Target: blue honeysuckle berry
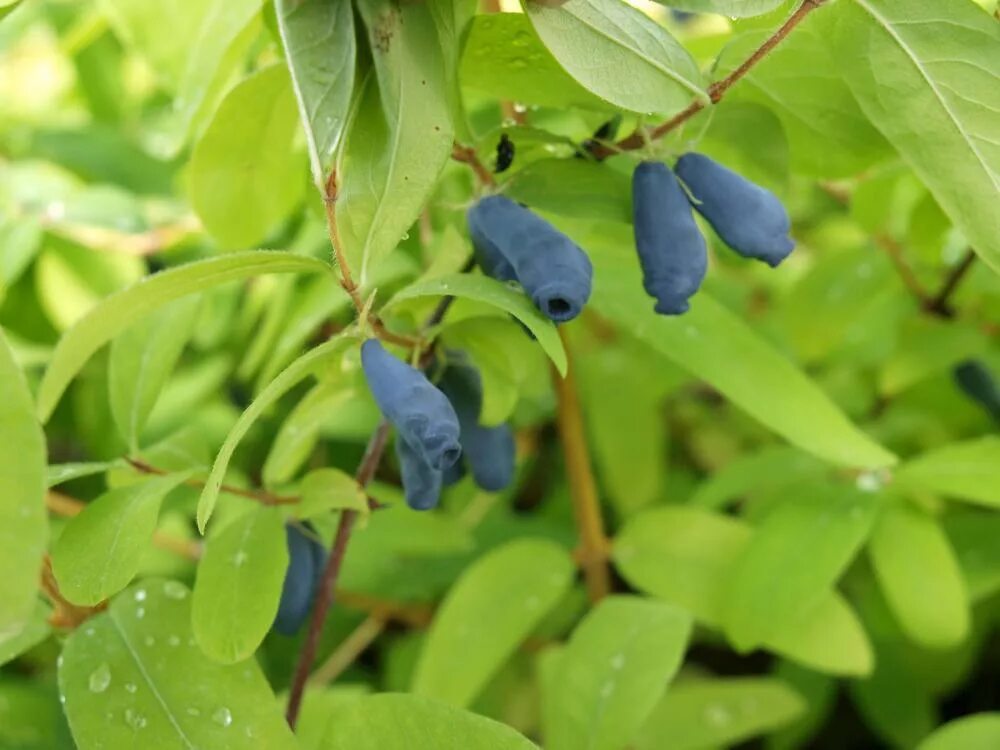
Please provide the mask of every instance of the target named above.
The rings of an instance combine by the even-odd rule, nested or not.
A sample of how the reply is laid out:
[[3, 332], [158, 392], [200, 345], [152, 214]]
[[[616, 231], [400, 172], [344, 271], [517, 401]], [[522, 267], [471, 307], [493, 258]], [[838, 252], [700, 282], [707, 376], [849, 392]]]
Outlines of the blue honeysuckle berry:
[[515, 463], [515, 444], [512, 430], [507, 424], [490, 427], [484, 426], [479, 422], [482, 405], [482, 384], [480, 375], [470, 363], [450, 363], [442, 377], [439, 385], [454, 407], [459, 420], [464, 461], [468, 466], [477, 485], [486, 491], [499, 491], [509, 485], [513, 478]]
[[994, 420], [1000, 421], [1000, 390], [991, 372], [982, 361], [969, 359], [960, 363], [953, 369], [953, 378], [959, 389], [971, 400], [975, 402], [991, 415]]
[[665, 164], [658, 162], [643, 162], [634, 170], [632, 184], [633, 211], [635, 243], [643, 273], [643, 285], [647, 293], [656, 300], [655, 311], [662, 314], [674, 315], [686, 312], [689, 308], [688, 299], [699, 289], [707, 270], [707, 250], [704, 238], [696, 223], [686, 194], [674, 174]]
[[495, 278], [518, 281], [540, 311], [556, 323], [569, 321], [580, 313], [590, 296], [593, 270], [589, 258], [575, 243], [546, 221], [519, 204], [503, 196], [493, 195], [480, 200], [468, 213], [468, 222], [476, 251], [484, 271]]
[[[424, 459], [406, 440], [399, 437], [396, 441], [396, 452], [407, 504], [411, 509], [421, 511], [435, 508], [439, 501], [443, 479], [443, 472], [430, 466]], [[447, 472], [454, 467], [448, 467]]]
[[708, 221], [719, 236], [729, 247], [744, 257], [760, 259], [774, 268], [790, 254], [796, 243], [788, 236], [791, 225], [787, 212], [777, 196], [702, 154], [688, 153], [679, 158], [675, 167], [676, 174], [687, 186], [695, 200], [694, 207]]
[[288, 524], [285, 529], [289, 555], [289, 563], [284, 579], [278, 611], [272, 628], [286, 636], [294, 635], [301, 627], [307, 618], [326, 562], [326, 550], [320, 543], [292, 524]]
[[460, 429], [455, 411], [445, 395], [429, 381], [422, 372], [390, 354], [377, 339], [368, 339], [361, 347], [362, 366], [370, 390], [382, 414], [396, 427], [400, 440], [405, 442], [420, 456], [424, 463], [438, 471], [448, 468], [458, 460], [461, 454], [459, 439]]

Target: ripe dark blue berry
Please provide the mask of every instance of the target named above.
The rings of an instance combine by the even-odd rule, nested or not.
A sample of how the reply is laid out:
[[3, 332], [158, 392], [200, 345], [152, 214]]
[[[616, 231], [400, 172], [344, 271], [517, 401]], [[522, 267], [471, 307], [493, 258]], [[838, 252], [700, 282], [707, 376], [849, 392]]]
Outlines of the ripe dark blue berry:
[[721, 239], [736, 252], [745, 257], [760, 259], [774, 267], [788, 256], [796, 244], [788, 235], [790, 228], [790, 219], [782, 203], [774, 194], [701, 154], [689, 153], [682, 156], [675, 165], [676, 173], [687, 186], [695, 200], [694, 207], [712, 226]]
[[482, 384], [480, 375], [471, 364], [461, 363], [450, 363], [439, 384], [453, 405], [459, 420], [464, 461], [468, 466], [477, 485], [486, 491], [498, 491], [509, 485], [513, 478], [515, 462], [515, 445], [512, 431], [508, 425], [488, 427], [479, 423], [482, 405]]
[[635, 243], [643, 273], [643, 284], [646, 292], [656, 300], [655, 312], [672, 315], [683, 313], [689, 309], [688, 299], [698, 290], [707, 270], [707, 251], [705, 241], [695, 221], [687, 196], [674, 174], [665, 164], [658, 162], [643, 162], [634, 171], [632, 185], [633, 210]]
[[575, 243], [543, 219], [506, 197], [495, 195], [483, 199], [470, 209], [467, 220], [480, 263], [486, 273], [502, 280], [517, 280], [540, 311], [555, 322], [565, 322], [577, 317], [590, 296], [593, 270], [589, 258]]
[[[414, 510], [428, 510], [437, 506], [439, 500], [444, 472], [429, 465], [419, 453], [405, 440], [400, 437], [396, 441], [396, 452], [407, 505]], [[450, 471], [455, 467], [451, 466], [445, 471]]]
[[440, 471], [452, 465], [459, 459], [461, 452], [459, 441], [460, 429], [455, 411], [444, 394], [429, 381], [422, 372], [388, 353], [377, 339], [369, 339], [362, 344], [361, 359], [367, 383], [381, 412], [397, 429], [400, 440], [405, 442], [428, 466]]
[[963, 393], [978, 404], [996, 420], [1000, 423], [1000, 390], [991, 372], [980, 360], [967, 360], [954, 367], [953, 376], [956, 384]]
[[286, 525], [286, 536], [289, 555], [289, 563], [285, 576], [278, 610], [273, 626], [279, 633], [289, 636], [294, 635], [301, 627], [307, 618], [326, 563], [326, 550], [321, 544], [294, 525]]

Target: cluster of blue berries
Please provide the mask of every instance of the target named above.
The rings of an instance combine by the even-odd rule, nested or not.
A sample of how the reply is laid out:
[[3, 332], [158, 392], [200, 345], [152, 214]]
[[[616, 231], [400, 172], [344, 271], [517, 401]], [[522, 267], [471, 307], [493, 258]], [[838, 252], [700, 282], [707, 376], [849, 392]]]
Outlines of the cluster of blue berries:
[[793, 250], [794, 243], [789, 236], [790, 220], [784, 206], [774, 194], [701, 154], [689, 153], [679, 158], [674, 171], [661, 162], [643, 162], [634, 170], [632, 187], [635, 242], [643, 273], [644, 289], [656, 300], [655, 311], [669, 315], [681, 314], [689, 309], [689, 298], [698, 290], [707, 271], [707, 245], [694, 219], [692, 207], [708, 222], [727, 245], [742, 256], [762, 260], [774, 268]]

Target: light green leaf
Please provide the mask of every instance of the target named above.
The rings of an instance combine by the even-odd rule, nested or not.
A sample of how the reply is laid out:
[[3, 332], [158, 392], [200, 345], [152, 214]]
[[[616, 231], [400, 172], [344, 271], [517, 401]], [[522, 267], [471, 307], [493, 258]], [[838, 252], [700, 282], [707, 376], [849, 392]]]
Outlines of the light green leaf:
[[588, 90], [618, 107], [641, 113], [672, 113], [685, 107], [694, 99], [708, 102], [701, 73], [686, 49], [652, 18], [619, 0], [575, 0], [554, 4], [524, 0], [525, 10], [542, 41], [567, 72]]
[[461, 78], [464, 86], [498, 99], [520, 102], [524, 104], [558, 108], [576, 107], [601, 110], [609, 110], [609, 104], [588, 91], [566, 72], [542, 43], [527, 16], [519, 13], [493, 13], [475, 16], [469, 29], [461, 61]]
[[124, 588], [135, 576], [156, 526], [161, 504], [165, 496], [188, 477], [187, 472], [146, 479], [110, 490], [88, 504], [80, 514], [72, 518], [56, 541], [52, 551], [52, 567], [61, 592], [71, 602], [83, 605], [95, 605]]
[[332, 168], [347, 118], [355, 76], [356, 42], [352, 7], [349, 0], [276, 0], [275, 4], [280, 32], [307, 141], [313, 179], [321, 194], [325, 194], [326, 179]]
[[59, 670], [59, 685], [73, 736], [80, 750], [156, 748], [160, 750], [191, 750], [196, 747], [236, 750], [293, 750], [298, 746], [258, 665], [252, 660], [236, 665], [223, 666], [207, 659], [197, 647], [190, 627], [191, 607], [188, 589], [176, 581], [150, 580], [134, 586], [113, 601], [109, 609], [73, 631], [65, 643]]
[[452, 150], [453, 136], [441, 50], [428, 6], [416, 3], [396, 5], [387, 0], [362, 0], [358, 7], [367, 27], [376, 75], [369, 76], [348, 128], [345, 145], [338, 161], [336, 216], [347, 262], [358, 275], [358, 282], [364, 285], [386, 255], [392, 251], [417, 218]]
[[916, 750], [992, 750], [1000, 745], [1000, 712], [984, 713], [970, 715], [951, 721], [941, 727], [919, 744]]
[[929, 648], [947, 648], [957, 645], [968, 635], [970, 624], [969, 602], [959, 566], [950, 544], [939, 523], [927, 513], [911, 505], [901, 503], [895, 507], [887, 508], [877, 524], [869, 546], [869, 552], [876, 576], [887, 601], [902, 628], [912, 639]]
[[103, 473], [118, 465], [115, 461], [107, 462], [86, 462], [48, 465], [46, 472], [46, 485], [50, 488], [74, 479]]
[[817, 385], [737, 317], [702, 291], [692, 299], [691, 311], [675, 317], [657, 315], [643, 297], [641, 279], [634, 254], [620, 251], [634, 243], [629, 228], [603, 224], [600, 230], [587, 235], [582, 243], [587, 249], [595, 268], [593, 294], [589, 305], [618, 325], [709, 384], [737, 405], [794, 444], [832, 463], [848, 466], [871, 468], [894, 464], [896, 457], [857, 428]]
[[241, 248], [261, 243], [303, 196], [302, 161], [292, 146], [297, 124], [297, 112], [287, 70], [283, 65], [273, 65], [251, 74], [226, 94], [208, 127], [196, 144], [188, 167], [189, 193], [192, 206], [211, 235], [226, 249]]
[[242, 438], [258, 418], [285, 393], [317, 370], [339, 360], [353, 340], [346, 336], [340, 336], [318, 346], [296, 359], [275, 378], [244, 411], [231, 429], [217, 455], [210, 475], [206, 482], [198, 502], [197, 519], [199, 529], [203, 534], [214, 509], [231, 457]]
[[868, 537], [879, 508], [878, 498], [844, 485], [809, 482], [789, 488], [787, 497], [768, 513], [756, 528], [751, 541], [738, 560], [728, 588], [723, 616], [725, 630], [737, 650], [746, 651], [758, 646], [781, 629], [783, 624], [811, 612], [822, 603]]
[[45, 640], [51, 634], [52, 629], [48, 622], [48, 618], [51, 613], [50, 607], [40, 602], [35, 603], [34, 611], [16, 634], [10, 635], [10, 630], [6, 630], [6, 635], [0, 634], [0, 666], [6, 664]]
[[681, 681], [669, 688], [634, 741], [635, 750], [691, 750], [738, 745], [758, 735], [774, 731], [801, 716], [806, 709], [806, 704], [798, 694], [781, 680], [764, 677], [741, 677], [725, 679], [692, 679]]
[[577, 627], [555, 665], [553, 690], [544, 697], [553, 702], [550, 735], [546, 737], [546, 747], [552, 750], [615, 750], [627, 746], [662, 696], [682, 661], [692, 627], [690, 616], [672, 605], [636, 597], [612, 596], [599, 603]]
[[330, 273], [329, 266], [313, 258], [272, 251], [247, 251], [191, 263], [152, 275], [105, 299], [67, 331], [58, 344], [38, 390], [38, 414], [43, 421], [47, 420], [68, 384], [89, 358], [103, 345], [147, 314], [172, 301], [226, 282], [272, 273]]
[[333, 468], [321, 468], [310, 472], [302, 480], [300, 487], [300, 501], [294, 508], [296, 517], [304, 519], [334, 510], [350, 509], [366, 515], [370, 512], [367, 495], [353, 476], [341, 470]]
[[350, 703], [336, 721], [331, 722], [321, 750], [413, 750], [420, 748], [439, 750], [538, 750], [537, 746], [509, 727], [487, 718], [423, 697], [409, 694], [386, 693], [360, 698]]
[[756, 492], [777, 490], [807, 478], [821, 475], [825, 470], [824, 464], [812, 457], [790, 446], [777, 445], [766, 447], [754, 453], [745, 454], [715, 472], [699, 485], [689, 502], [693, 506], [709, 509], [720, 509], [728, 503]]
[[995, 270], [1000, 272], [1000, 212], [995, 210], [1000, 196], [1000, 147], [996, 139], [996, 113], [1000, 108], [1000, 26], [987, 12], [970, 2], [941, 3], [934, 0], [853, 0], [832, 6], [838, 22], [832, 41], [841, 72], [866, 116], [881, 131], [917, 173], [978, 254]]
[[143, 319], [115, 338], [111, 345], [108, 374], [109, 396], [111, 411], [120, 432], [134, 453], [138, 450], [141, 432], [194, 329], [200, 300], [194, 298], [180, 300]]
[[917, 492], [932, 492], [991, 507], [1000, 507], [1000, 437], [988, 436], [980, 438], [949, 444], [920, 455], [904, 463], [895, 473], [895, 479], [898, 484]]
[[39, 575], [48, 540], [48, 524], [45, 503], [45, 470], [47, 458], [45, 438], [35, 416], [31, 395], [23, 375], [15, 362], [2, 329], [0, 329], [0, 424], [0, 570], [9, 572], [0, 581], [0, 640], [18, 634], [35, 609]]
[[976, 327], [956, 320], [940, 321], [926, 316], [907, 321], [896, 350], [884, 363], [878, 385], [883, 394], [892, 397], [927, 378], [946, 371], [962, 361], [980, 355], [988, 347], [988, 338]]
[[414, 692], [461, 706], [469, 705], [486, 684], [571, 586], [574, 566], [567, 552], [552, 542], [530, 539], [519, 539], [494, 550], [466, 569], [451, 589], [436, 614], [417, 665], [412, 688]]
[[452, 296], [480, 301], [505, 311], [520, 320], [532, 333], [561, 374], [565, 376], [567, 365], [566, 354], [554, 324], [536, 309], [529, 298], [509, 285], [482, 275], [464, 274], [454, 274], [422, 280], [405, 288], [395, 295], [386, 307], [390, 307], [404, 300], [428, 296]]
[[[752, 527], [731, 517], [686, 507], [663, 507], [634, 515], [614, 541], [613, 558], [620, 573], [635, 588], [685, 608], [701, 623], [713, 628], [721, 626], [729, 581], [735, 575], [738, 562], [753, 537]], [[834, 674], [866, 674], [872, 667], [871, 647], [852, 610], [839, 595], [831, 591], [814, 610], [783, 625], [782, 629], [766, 640], [765, 647], [815, 669]]]
[[428, 8], [434, 21], [441, 50], [447, 86], [446, 94], [448, 99], [457, 136], [461, 141], [468, 141], [471, 137], [463, 107], [459, 69], [465, 31], [475, 15], [477, 8], [476, 0], [428, 0]]
[[192, 598], [192, 625], [196, 640], [204, 653], [216, 661], [229, 664], [244, 660], [252, 655], [265, 637], [277, 614], [282, 587], [289, 558], [283, 516], [278, 508], [257, 505], [208, 538], [198, 570]]
[[722, 14], [732, 18], [753, 16], [768, 12], [783, 4], [786, 0], [664, 0], [663, 4], [673, 8], [693, 12]]

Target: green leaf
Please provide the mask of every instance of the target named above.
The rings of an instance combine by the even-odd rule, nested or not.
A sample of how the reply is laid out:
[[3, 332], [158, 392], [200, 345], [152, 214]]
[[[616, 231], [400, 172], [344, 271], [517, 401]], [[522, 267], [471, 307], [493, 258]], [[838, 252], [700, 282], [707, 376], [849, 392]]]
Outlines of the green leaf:
[[781, 630], [782, 625], [819, 607], [869, 536], [879, 507], [878, 498], [843, 485], [809, 482], [792, 487], [756, 528], [752, 539], [736, 563], [734, 574], [729, 583], [723, 616], [725, 630], [737, 650], [748, 651]]
[[287, 70], [283, 65], [273, 65], [251, 74], [226, 94], [208, 127], [196, 144], [188, 168], [188, 182], [191, 204], [210, 234], [225, 248], [241, 248], [258, 244], [266, 239], [277, 223], [286, 217], [302, 197], [301, 160], [293, 145], [298, 116]]
[[124, 588], [136, 574], [156, 526], [161, 504], [167, 494], [182, 483], [190, 475], [184, 472], [146, 479], [110, 490], [88, 504], [80, 514], [72, 518], [56, 541], [52, 551], [52, 567], [61, 592], [71, 602], [83, 605], [95, 605]]
[[949, 444], [920, 455], [904, 463], [895, 473], [895, 482], [916, 492], [932, 492], [991, 507], [1000, 507], [1000, 437], [988, 436], [980, 438]]
[[804, 479], [821, 475], [825, 470], [825, 466], [813, 457], [790, 446], [776, 445], [763, 448], [757, 452], [743, 455], [714, 473], [700, 484], [689, 501], [690, 505], [710, 509], [722, 508], [728, 503], [756, 492], [767, 492], [777, 490], [799, 482]]
[[307, 141], [313, 179], [321, 194], [325, 194], [326, 179], [332, 168], [348, 115], [355, 74], [356, 43], [352, 8], [349, 0], [276, 0], [275, 4], [281, 37]]
[[334, 510], [352, 509], [366, 516], [369, 512], [367, 495], [353, 476], [341, 470], [333, 468], [321, 468], [310, 472], [302, 480], [300, 487], [300, 501], [294, 508], [296, 517], [305, 519]]
[[525, 0], [524, 8], [540, 38], [566, 71], [588, 90], [618, 107], [640, 113], [671, 113], [684, 108], [694, 99], [709, 102], [703, 87], [703, 79], [696, 63], [683, 46], [655, 21], [640, 11], [618, 0], [570, 0], [556, 4]]
[[345, 336], [340, 336], [316, 347], [298, 358], [290, 364], [273, 380], [243, 412], [230, 430], [216, 457], [211, 473], [206, 482], [198, 502], [197, 515], [198, 528], [203, 533], [212, 514], [233, 453], [245, 434], [261, 415], [283, 395], [318, 369], [339, 360], [346, 349], [354, 340]]
[[369, 77], [348, 128], [345, 145], [338, 162], [336, 217], [348, 265], [358, 274], [358, 282], [364, 285], [386, 255], [393, 250], [416, 219], [452, 152], [453, 136], [441, 51], [431, 15], [425, 4], [394, 4], [388, 0], [362, 0], [358, 6], [367, 27], [376, 75]]
[[632, 219], [631, 189], [630, 180], [627, 174], [596, 163], [578, 159], [540, 159], [531, 163], [516, 173], [506, 185], [506, 195], [533, 208], [579, 218], [608, 220], [629, 223]]
[[109, 396], [111, 411], [120, 432], [134, 453], [138, 450], [142, 430], [194, 330], [200, 300], [195, 298], [180, 300], [141, 320], [113, 340], [111, 347], [108, 374]]
[[1000, 272], [1000, 212], [995, 211], [1000, 194], [1000, 148], [996, 145], [995, 112], [1000, 109], [1000, 27], [990, 15], [970, 2], [939, 3], [932, 0], [853, 0], [833, 6], [839, 22], [831, 40], [842, 73], [863, 111], [917, 173], [978, 254], [995, 271]]
[[[758, 735], [774, 731], [801, 716], [806, 709], [806, 704], [798, 694], [781, 680], [764, 677], [739, 677], [726, 679], [709, 679], [699, 678], [680, 681], [669, 688], [634, 741], [634, 750], [657, 750], [668, 747], [672, 750], [700, 750], [707, 748], [738, 745]], [[669, 737], [669, 744], [663, 741]]]
[[552, 542], [521, 538], [492, 551], [467, 568], [451, 589], [435, 616], [417, 665], [412, 688], [414, 692], [464, 707], [470, 704], [488, 682], [544, 617], [568, 591], [572, 583], [574, 566], [567, 552]]
[[554, 324], [537, 310], [527, 296], [506, 284], [482, 275], [466, 274], [452, 274], [419, 281], [399, 291], [385, 307], [390, 307], [404, 300], [428, 296], [451, 296], [479, 301], [505, 311], [520, 320], [531, 332], [562, 375], [566, 374], [567, 362], [565, 352]]
[[477, 7], [476, 0], [428, 0], [428, 8], [434, 21], [441, 50], [447, 86], [446, 92], [457, 137], [465, 142], [471, 138], [463, 107], [459, 68], [465, 32], [476, 13]]
[[877, 524], [869, 545], [869, 553], [880, 586], [901, 627], [912, 639], [929, 648], [946, 648], [957, 645], [968, 635], [970, 624], [969, 602], [959, 566], [947, 537], [936, 519], [912, 505], [901, 503], [886, 510]]
[[794, 444], [830, 462], [846, 466], [872, 468], [893, 464], [897, 458], [857, 428], [818, 386], [737, 317], [702, 291], [692, 299], [691, 309], [684, 316], [658, 316], [642, 297], [642, 283], [634, 254], [620, 251], [634, 242], [627, 228], [616, 225], [604, 225], [582, 241], [595, 267], [593, 294], [589, 305], [617, 325], [706, 382], [758, 420]]
[[331, 268], [317, 259], [273, 251], [250, 251], [236, 253], [187, 264], [152, 275], [105, 299], [67, 331], [58, 344], [39, 387], [37, 398], [37, 411], [43, 423], [48, 419], [68, 384], [90, 357], [104, 344], [146, 315], [174, 300], [224, 283], [269, 273], [329, 273]]
[[257, 663], [252, 660], [236, 665], [224, 666], [206, 659], [195, 643], [190, 627], [191, 607], [188, 589], [176, 581], [149, 580], [134, 586], [113, 601], [108, 611], [91, 619], [71, 633], [64, 646], [59, 671], [59, 685], [73, 736], [80, 750], [97, 750], [101, 748], [154, 748], [165, 750], [190, 750], [195, 747], [240, 750], [294, 750], [297, 744]]
[[0, 667], [31, 649], [46, 639], [53, 631], [47, 620], [51, 612], [50, 607], [37, 601], [32, 613], [26, 622], [16, 634], [10, 636], [10, 631], [6, 630], [6, 635], [0, 634]]
[[973, 509], [967, 509], [962, 512], [950, 512], [944, 517], [943, 525], [961, 568], [970, 603], [975, 604], [1000, 591], [1000, 545], [995, 544], [1000, 535], [1000, 514]]
[[199, 646], [211, 659], [229, 664], [244, 660], [253, 654], [268, 632], [277, 613], [285, 574], [289, 559], [283, 516], [278, 508], [257, 505], [208, 538], [198, 570], [192, 598], [192, 627]]
[[663, 4], [673, 8], [693, 12], [722, 14], [732, 18], [759, 15], [770, 11], [783, 4], [786, 0], [664, 0]]
[[892, 397], [927, 378], [945, 372], [962, 361], [980, 355], [988, 347], [988, 340], [977, 327], [959, 321], [940, 321], [927, 316], [907, 321], [896, 350], [884, 363], [878, 385], [883, 394]]
[[952, 721], [942, 726], [920, 743], [916, 750], [990, 750], [1000, 745], [1000, 712], [984, 713], [969, 715]]
[[119, 465], [116, 461], [107, 462], [85, 462], [48, 465], [46, 472], [46, 485], [50, 488], [71, 480], [103, 473]]
[[[632, 517], [614, 541], [613, 558], [620, 573], [635, 588], [687, 609], [701, 623], [713, 628], [719, 628], [725, 610], [728, 584], [737, 571], [737, 564], [753, 537], [753, 528], [733, 518], [686, 507], [663, 507], [641, 513]], [[872, 663], [871, 647], [852, 610], [838, 594], [831, 591], [813, 611], [784, 624], [781, 630], [766, 640], [765, 647], [815, 669], [834, 674], [864, 674], [870, 671]]]
[[330, 723], [327, 736], [321, 746], [322, 750], [412, 750], [416, 748], [442, 750], [538, 750], [537, 746], [509, 727], [487, 718], [420, 696], [392, 692], [360, 698], [348, 704], [337, 720]]
[[555, 665], [552, 690], [543, 697], [552, 702], [551, 734], [546, 737], [546, 748], [553, 750], [613, 750], [627, 746], [662, 696], [682, 662], [692, 625], [689, 615], [674, 606], [637, 597], [613, 596], [601, 601], [577, 627]]
[[563, 69], [543, 44], [527, 16], [520, 13], [493, 13], [475, 16], [470, 27], [462, 55], [460, 71], [463, 85], [497, 99], [515, 101], [525, 104], [558, 108], [578, 107], [590, 109], [607, 110], [609, 105], [582, 86]]
[[8, 572], [0, 580], [0, 640], [18, 634], [35, 609], [39, 575], [48, 540], [48, 523], [45, 502], [45, 470], [47, 458], [45, 438], [35, 417], [31, 395], [24, 377], [14, 359], [2, 329], [0, 329], [0, 423], [0, 569]]

